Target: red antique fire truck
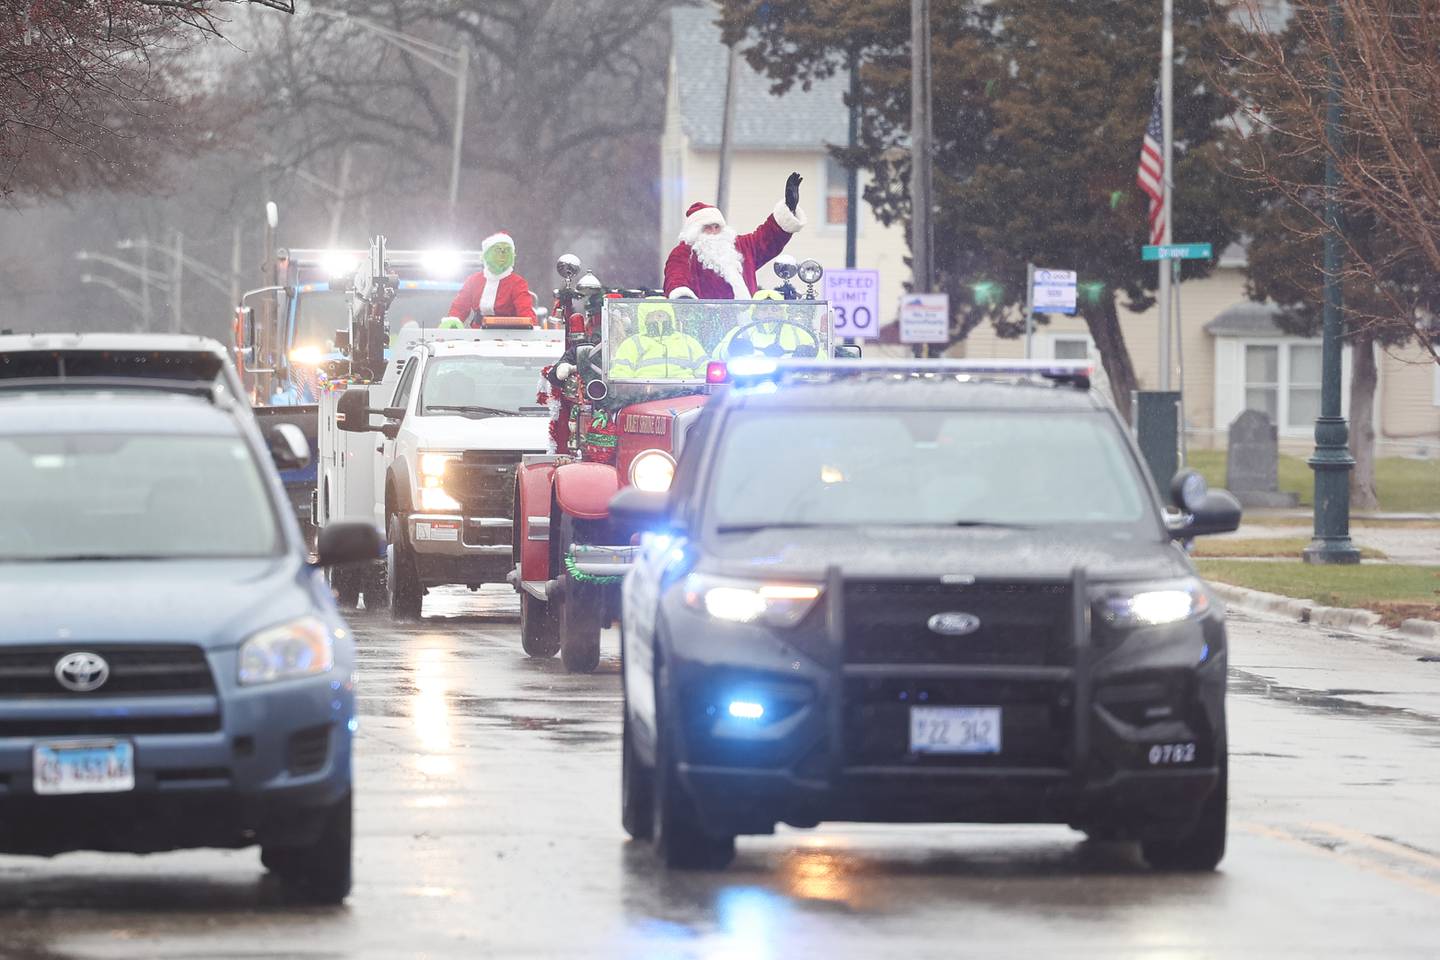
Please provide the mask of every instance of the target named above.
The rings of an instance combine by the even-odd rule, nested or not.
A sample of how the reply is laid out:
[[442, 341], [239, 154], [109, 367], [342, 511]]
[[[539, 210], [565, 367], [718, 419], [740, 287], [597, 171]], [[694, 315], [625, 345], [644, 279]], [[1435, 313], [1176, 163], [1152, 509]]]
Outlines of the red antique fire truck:
[[[635, 291], [610, 293], [569, 254], [556, 264], [565, 285], [557, 293], [557, 314], [566, 318], [567, 350], [563, 360], [545, 371], [545, 395], [552, 412], [552, 453], [526, 456], [516, 476], [513, 581], [520, 594], [522, 643], [529, 656], [548, 657], [559, 651], [569, 672], [590, 672], [598, 665], [601, 630], [618, 618], [621, 580], [638, 547], [609, 521], [609, 500], [626, 484], [653, 490], [668, 489], [685, 438], [712, 390], [724, 387], [727, 363], [742, 357], [833, 357], [829, 304], [814, 298], [785, 301], [767, 290], [755, 301], [712, 301], [642, 298]], [[809, 260], [800, 267], [800, 279], [812, 287], [822, 274], [819, 264]]]

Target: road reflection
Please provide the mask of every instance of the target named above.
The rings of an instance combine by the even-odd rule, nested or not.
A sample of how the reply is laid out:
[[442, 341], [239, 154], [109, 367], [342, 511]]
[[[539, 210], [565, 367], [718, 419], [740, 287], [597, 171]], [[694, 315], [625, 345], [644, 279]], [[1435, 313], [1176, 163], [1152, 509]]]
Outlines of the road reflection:
[[453, 777], [457, 772], [453, 749], [454, 722], [451, 701], [453, 638], [442, 633], [429, 633], [419, 638], [419, 645], [412, 651], [410, 666], [414, 691], [410, 698], [410, 712], [417, 741], [417, 752], [413, 760], [419, 772], [428, 777]]

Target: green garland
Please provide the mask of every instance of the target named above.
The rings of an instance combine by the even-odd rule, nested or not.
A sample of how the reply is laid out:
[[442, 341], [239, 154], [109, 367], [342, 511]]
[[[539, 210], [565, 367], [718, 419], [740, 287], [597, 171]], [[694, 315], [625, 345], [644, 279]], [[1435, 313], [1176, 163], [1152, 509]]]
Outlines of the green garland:
[[565, 566], [571, 578], [578, 582], [599, 585], [608, 585], [620, 582], [624, 578], [620, 576], [609, 576], [588, 574], [579, 569], [572, 553], [567, 552], [564, 559]]

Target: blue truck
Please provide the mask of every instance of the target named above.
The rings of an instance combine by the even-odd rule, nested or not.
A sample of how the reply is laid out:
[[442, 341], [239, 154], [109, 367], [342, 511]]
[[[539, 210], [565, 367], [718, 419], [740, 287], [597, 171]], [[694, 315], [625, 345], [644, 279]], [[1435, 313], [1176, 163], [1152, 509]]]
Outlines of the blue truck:
[[[318, 444], [318, 403], [327, 365], [341, 359], [356, 299], [353, 290], [357, 273], [368, 270], [368, 251], [353, 249], [280, 249], [276, 255], [277, 284], [247, 292], [236, 309], [234, 327], [236, 360], [256, 415], [262, 425], [285, 422], [300, 427], [314, 450]], [[398, 278], [396, 295], [388, 310], [389, 341], [410, 323], [431, 329], [445, 316], [465, 277], [482, 266], [480, 251], [426, 250], [398, 250], [385, 253], [385, 268]], [[313, 542], [316, 531], [313, 518], [316, 467], [313, 461], [304, 468], [281, 471], [285, 490], [308, 540]]]

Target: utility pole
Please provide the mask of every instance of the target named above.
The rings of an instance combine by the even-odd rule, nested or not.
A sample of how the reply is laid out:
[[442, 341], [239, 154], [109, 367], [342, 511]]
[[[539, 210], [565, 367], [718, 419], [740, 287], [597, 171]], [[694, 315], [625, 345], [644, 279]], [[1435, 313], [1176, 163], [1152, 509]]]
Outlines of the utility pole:
[[174, 236], [173, 268], [171, 280], [172, 332], [177, 333], [182, 332], [184, 324], [183, 297], [184, 256], [183, 248], [184, 240], [183, 233], [177, 229]]
[[[933, 290], [932, 162], [931, 77], [929, 0], [911, 0], [912, 28], [912, 108], [911, 129], [912, 151], [911, 189], [912, 212], [911, 236], [913, 292], [927, 293]], [[923, 356], [930, 356], [930, 345], [924, 344]]]
[[[454, 55], [456, 62], [454, 77], [456, 83], [455, 116], [453, 127], [452, 159], [449, 201], [453, 230], [459, 230], [458, 196], [461, 169], [469, 64], [471, 55], [470, 40], [466, 37]], [[349, 155], [347, 150], [342, 162], [348, 172]]]
[[[847, 209], [845, 262], [847, 269], [855, 269], [857, 256], [858, 211], [858, 167], [847, 167]], [[858, 144], [860, 109], [859, 49], [853, 46], [848, 53], [849, 88], [848, 146], [852, 156]]]
[[718, 161], [718, 176], [716, 192], [716, 206], [724, 213], [728, 206], [728, 195], [731, 161], [733, 149], [733, 127], [735, 107], [738, 52], [736, 43], [728, 46], [726, 80], [722, 114], [721, 137]]
[[[1163, 218], [1161, 243], [1167, 245], [1172, 242], [1174, 213], [1172, 164], [1173, 158], [1173, 71], [1174, 49], [1173, 24], [1173, 0], [1163, 0], [1161, 88], [1163, 134], [1162, 143], [1162, 170]], [[1158, 389], [1165, 392], [1171, 389], [1171, 335], [1172, 263], [1162, 259], [1159, 263], [1159, 366]]]
[[[1329, 58], [1326, 123], [1327, 154], [1326, 158], [1324, 255], [1321, 410], [1315, 426], [1316, 447], [1309, 464], [1314, 472], [1314, 538], [1301, 554], [1305, 562], [1315, 564], [1358, 564], [1360, 556], [1349, 535], [1350, 475], [1355, 463], [1348, 449], [1348, 425], [1341, 412], [1342, 344], [1344, 318], [1342, 276], [1344, 257], [1340, 234], [1344, 226], [1339, 201], [1339, 173], [1335, 158], [1342, 145], [1341, 75], [1334, 52]], [[1331, 51], [1339, 48], [1344, 28], [1344, 15], [1337, 0], [1329, 1]]]

